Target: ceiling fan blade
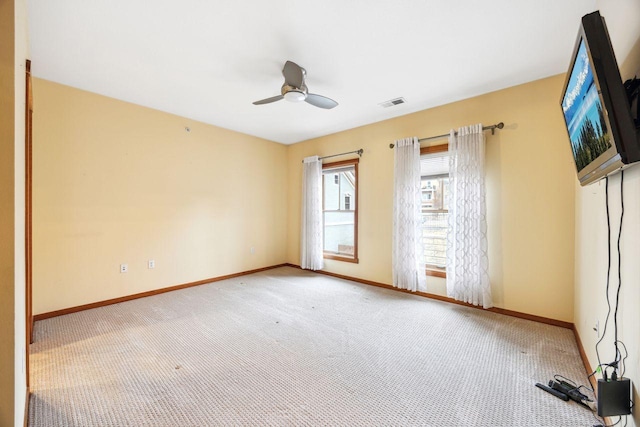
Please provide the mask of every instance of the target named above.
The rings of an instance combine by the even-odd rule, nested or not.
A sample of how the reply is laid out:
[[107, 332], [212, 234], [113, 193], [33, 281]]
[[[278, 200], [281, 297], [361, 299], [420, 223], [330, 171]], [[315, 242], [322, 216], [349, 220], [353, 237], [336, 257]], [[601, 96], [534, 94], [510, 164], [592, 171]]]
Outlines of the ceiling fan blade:
[[320, 95], [314, 94], [307, 94], [307, 97], [305, 99], [306, 102], [317, 107], [325, 109], [331, 109], [337, 106], [338, 104], [337, 102], [329, 98]]
[[283, 95], [279, 95], [272, 97], [257, 101], [253, 102], [254, 105], [259, 105], [271, 103], [282, 99], [284, 98]]
[[284, 66], [282, 72], [285, 79], [285, 84], [297, 88], [301, 88], [304, 82], [304, 72], [302, 68], [296, 64], [290, 61], [287, 61]]

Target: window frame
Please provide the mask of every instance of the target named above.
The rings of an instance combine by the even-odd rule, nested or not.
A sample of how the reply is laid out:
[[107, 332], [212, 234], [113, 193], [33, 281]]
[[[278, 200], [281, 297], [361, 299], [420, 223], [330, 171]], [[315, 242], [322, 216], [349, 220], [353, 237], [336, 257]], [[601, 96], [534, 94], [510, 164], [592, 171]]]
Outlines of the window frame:
[[[420, 151], [420, 155], [448, 152], [448, 143], [443, 143], [445, 144], [433, 145], [434, 146], [421, 147]], [[443, 278], [446, 278], [446, 270], [444, 270], [430, 266], [425, 265], [425, 272], [427, 276], [431, 276]]]
[[324, 177], [324, 171], [347, 166], [353, 165], [354, 169], [355, 181], [354, 190], [351, 196], [351, 203], [355, 205], [353, 210], [354, 214], [354, 250], [353, 257], [343, 256], [332, 253], [324, 252], [324, 229], [325, 231], [324, 218], [325, 214], [324, 203], [325, 190], [324, 183], [325, 181], [323, 177], [322, 199], [323, 201], [322, 207], [323, 219], [323, 258], [359, 264], [358, 251], [358, 219], [359, 203], [358, 199], [359, 185], [359, 171], [358, 173], [359, 158], [354, 159], [351, 159], [323, 164], [322, 167]]

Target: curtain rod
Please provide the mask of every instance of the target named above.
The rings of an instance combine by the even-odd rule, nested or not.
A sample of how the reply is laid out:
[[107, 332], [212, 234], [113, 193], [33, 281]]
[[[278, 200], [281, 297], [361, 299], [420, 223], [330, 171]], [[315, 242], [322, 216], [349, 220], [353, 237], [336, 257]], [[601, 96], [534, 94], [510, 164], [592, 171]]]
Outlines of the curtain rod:
[[[491, 130], [492, 135], [496, 134], [495, 133], [495, 129], [500, 129], [504, 128], [504, 124], [503, 122], [499, 122], [498, 124], [487, 126], [485, 126], [481, 129], [486, 130]], [[441, 135], [440, 135], [429, 137], [422, 138], [417, 141], [421, 142], [444, 138], [449, 136], [449, 134], [443, 134]], [[389, 148], [394, 148], [395, 145], [392, 143], [393, 144], [389, 144]]]
[[[350, 154], [356, 153], [357, 154], [360, 156], [362, 156], [364, 150], [362, 149], [357, 150], [348, 152], [331, 155], [326, 156], [322, 157], [319, 157], [319, 160], [328, 158], [340, 156]], [[304, 163], [304, 160], [301, 162]]]

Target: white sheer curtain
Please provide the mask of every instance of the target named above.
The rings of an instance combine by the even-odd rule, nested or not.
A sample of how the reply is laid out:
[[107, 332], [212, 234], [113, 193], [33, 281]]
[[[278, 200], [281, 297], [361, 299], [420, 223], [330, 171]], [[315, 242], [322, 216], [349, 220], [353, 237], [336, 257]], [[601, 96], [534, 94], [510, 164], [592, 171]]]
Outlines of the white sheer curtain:
[[323, 258], [323, 231], [322, 208], [322, 163], [318, 156], [313, 156], [304, 158], [303, 165], [303, 180], [301, 230], [301, 269], [319, 270], [324, 267]]
[[418, 138], [414, 137], [395, 141], [394, 193], [393, 218], [392, 264], [393, 286], [413, 291], [426, 291], [426, 277], [423, 256], [423, 248], [421, 236], [421, 205], [420, 148]]
[[457, 134], [452, 130], [449, 137], [450, 179], [449, 225], [447, 243], [447, 294], [457, 300], [488, 308], [493, 307], [488, 272], [487, 236], [485, 189], [484, 172], [485, 142], [481, 124], [459, 128]]

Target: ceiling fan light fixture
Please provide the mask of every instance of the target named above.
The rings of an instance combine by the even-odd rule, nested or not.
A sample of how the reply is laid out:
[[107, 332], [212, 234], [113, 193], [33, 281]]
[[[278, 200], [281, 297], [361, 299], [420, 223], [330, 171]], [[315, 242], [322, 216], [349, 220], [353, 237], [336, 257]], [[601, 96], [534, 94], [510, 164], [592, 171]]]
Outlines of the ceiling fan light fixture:
[[318, 94], [309, 93], [305, 81], [306, 72], [305, 69], [290, 61], [286, 61], [282, 73], [285, 79], [283, 84], [280, 89], [280, 95], [275, 96], [253, 102], [254, 105], [258, 105], [269, 104], [284, 99], [290, 102], [299, 103], [303, 101], [313, 106], [324, 109], [331, 109], [339, 105], [336, 101]]
[[302, 91], [295, 90], [291, 90], [291, 91], [285, 93], [284, 96], [285, 100], [292, 102], [300, 102], [305, 100], [306, 96]]

